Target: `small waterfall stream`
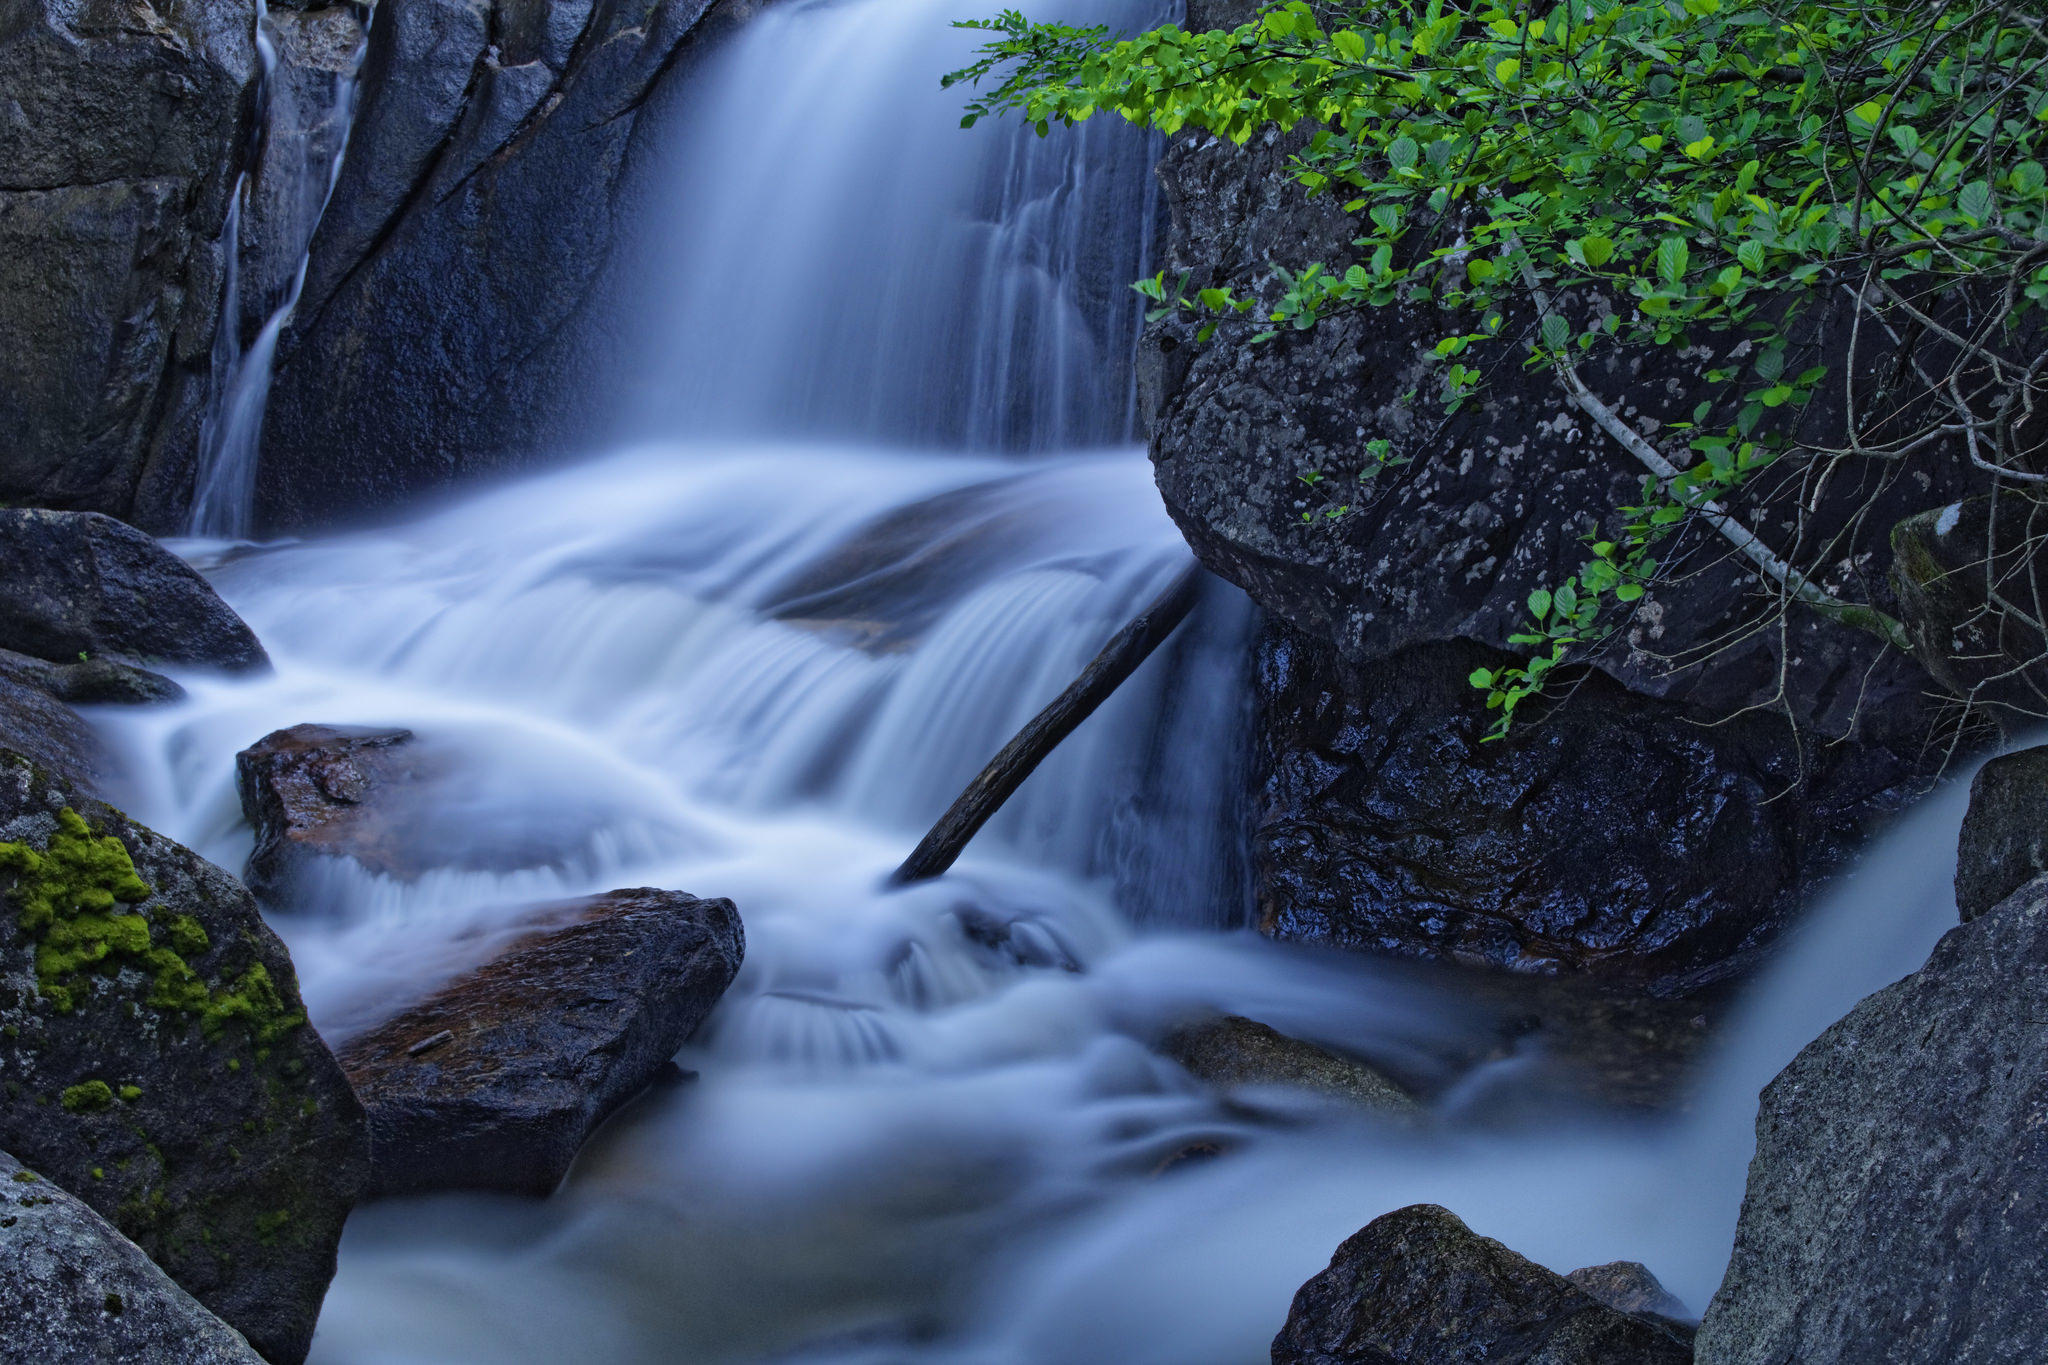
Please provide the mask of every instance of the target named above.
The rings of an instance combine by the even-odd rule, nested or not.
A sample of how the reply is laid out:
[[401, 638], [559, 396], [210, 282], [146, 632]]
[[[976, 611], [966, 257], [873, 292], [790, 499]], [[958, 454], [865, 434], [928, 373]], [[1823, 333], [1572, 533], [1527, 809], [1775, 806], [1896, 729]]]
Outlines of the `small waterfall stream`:
[[[1959, 795], [1931, 802], [1847, 881], [1763, 984], [1683, 1118], [1660, 1124], [1479, 1102], [1518, 1091], [1528, 1055], [1471, 1065], [1500, 1034], [1488, 1010], [1394, 964], [1273, 944], [1246, 930], [1240, 850], [1247, 606], [1219, 583], [1192, 622], [1036, 774], [945, 880], [885, 891], [882, 878], [977, 767], [1186, 561], [1132, 434], [1130, 359], [1153, 203], [1147, 138], [1113, 126], [1041, 141], [998, 126], [963, 134], [937, 80], [969, 47], [938, 0], [824, 0], [769, 9], [699, 76], [705, 95], [679, 116], [673, 198], [645, 223], [639, 395], [610, 454], [466, 495], [384, 529], [263, 547], [195, 540], [186, 547], [269, 646], [277, 672], [253, 681], [192, 677], [186, 704], [101, 718], [129, 765], [134, 814], [233, 869], [250, 847], [234, 797], [233, 755], [272, 729], [301, 722], [406, 725], [458, 755], [445, 868], [408, 882], [339, 869], [315, 905], [275, 916], [322, 1032], [342, 1037], [486, 956], [532, 900], [645, 883], [734, 898], [749, 937], [742, 977], [680, 1061], [699, 1079], [650, 1092], [604, 1130], [553, 1199], [446, 1197], [375, 1204], [353, 1216], [313, 1357], [330, 1365], [527, 1361], [1246, 1365], [1262, 1360], [1293, 1291], [1344, 1237], [1387, 1208], [1430, 1199], [1555, 1268], [1641, 1258], [1698, 1310], [1724, 1264], [1759, 1086], [1829, 1018], [1918, 962], [1944, 924]], [[1240, 1013], [1376, 1061], [1440, 1099], [1440, 1122], [1420, 1134], [1275, 1095], [1248, 1109], [1201, 1089], [1147, 1045], [1174, 1022], [1211, 1009]]]

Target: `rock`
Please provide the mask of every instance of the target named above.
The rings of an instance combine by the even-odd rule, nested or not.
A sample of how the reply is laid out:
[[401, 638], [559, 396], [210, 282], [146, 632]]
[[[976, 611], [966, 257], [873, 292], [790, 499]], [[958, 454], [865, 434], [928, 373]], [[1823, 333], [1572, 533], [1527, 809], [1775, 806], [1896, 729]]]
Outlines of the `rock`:
[[2048, 746], [2040, 746], [2001, 756], [1985, 764], [1973, 779], [1970, 803], [1961, 830], [1955, 888], [1961, 919], [1971, 921], [2048, 870]]
[[263, 1365], [246, 1340], [205, 1309], [87, 1205], [0, 1152], [0, 1336], [7, 1359], [49, 1365], [95, 1362], [107, 1365], [150, 1365], [175, 1360], [184, 1365]]
[[37, 690], [60, 701], [76, 704], [118, 704], [141, 705], [167, 703], [183, 699], [186, 693], [178, 683], [160, 674], [105, 656], [67, 663], [55, 662], [0, 649], [0, 679]]
[[1561, 1277], [1490, 1239], [1473, 1234], [1454, 1214], [1434, 1205], [1415, 1205], [1379, 1217], [1339, 1247], [1328, 1268], [1302, 1286], [1272, 1347], [1272, 1365], [1456, 1365], [1484, 1361], [1488, 1365], [1675, 1365], [1692, 1360], [1690, 1348], [1658, 1325], [1615, 1311]]
[[[1898, 521], [1891, 534], [1891, 582], [1898, 599], [1898, 615], [1913, 641], [1915, 655], [1942, 687], [1996, 721], [2010, 735], [2038, 726], [2048, 710], [2048, 641], [2026, 611], [2010, 609], [2006, 604], [2036, 602], [2048, 588], [2048, 577], [2034, 548], [2038, 505], [2025, 496], [1970, 496]], [[1987, 545], [2000, 547], [1987, 561]], [[1988, 591], [1995, 583], [1999, 602]]]
[[[272, 733], [237, 756], [237, 783], [243, 810], [257, 836], [244, 876], [246, 884], [265, 901], [286, 906], [295, 903], [321, 860], [349, 856], [373, 872], [410, 878], [422, 871], [413, 839], [415, 802], [389, 797], [423, 779], [411, 730], [301, 725]], [[365, 801], [375, 791], [381, 799]]]
[[1784, 795], [1800, 781], [1800, 761], [1781, 748], [1782, 724], [1761, 714], [1709, 725], [1709, 714], [1628, 691], [1598, 673], [1583, 676], [1503, 742], [1484, 739], [1492, 716], [1469, 701], [1466, 674], [1501, 657], [1472, 644], [1420, 645], [1370, 668], [1354, 667], [1291, 631], [1273, 631], [1261, 643], [1256, 685], [1263, 716], [1253, 834], [1261, 928], [1274, 937], [1552, 974], [1575, 973], [1666, 995], [1693, 991], [1741, 970], [1803, 904], [1814, 873], [1839, 859], [1884, 791], [1884, 774], [1849, 764], [1808, 780], [1804, 799]]
[[455, 1189], [490, 1189], [544, 1196], [559, 1183], [585, 1139], [604, 1119], [661, 1073], [731, 983], [743, 955], [742, 927], [731, 902], [644, 888], [618, 891], [536, 911], [545, 926], [478, 970], [340, 1047], [339, 1057], [370, 1115], [374, 1192], [384, 1195]]
[[370, 32], [360, 109], [331, 205], [314, 238], [306, 287], [280, 347], [257, 486], [258, 522], [272, 530], [297, 528], [391, 503], [478, 473], [510, 467], [557, 449], [608, 394], [604, 338], [586, 317], [604, 292], [624, 203], [633, 195], [647, 109], [659, 108], [709, 41], [748, 13], [750, 0], [634, 0], [541, 4], [533, 0], [384, 0]]
[[1682, 1301], [1672, 1295], [1641, 1262], [1617, 1261], [1572, 1271], [1565, 1277], [1574, 1285], [1609, 1307], [1632, 1316], [1665, 1322], [1689, 1335], [1691, 1329], [1685, 1325], [1695, 1320]]
[[1947, 1365], [2036, 1360], [2041, 1356], [2048, 1259], [2040, 1233], [2048, 1210], [2048, 895], [2048, 882], [2037, 881], [1943, 938], [1922, 970], [1869, 997], [1807, 1047], [1763, 1091], [1756, 1145], [1730, 1267], [1701, 1324], [1697, 1357], [1704, 1364], [1876, 1361]]
[[100, 511], [170, 531], [182, 515], [204, 402], [221, 292], [221, 236], [240, 151], [250, 141], [257, 70], [251, 0], [197, 0], [172, 6], [94, 7], [48, 0], [18, 0], [0, 29], [0, 317], [0, 502]]
[[89, 1204], [273, 1363], [303, 1358], [335, 1258], [341, 1224], [368, 1176], [363, 1113], [333, 1057], [306, 1022], [290, 960], [239, 882], [183, 848], [136, 824], [17, 754], [0, 752], [0, 940], [0, 1146]]
[[[1484, 393], [1452, 416], [1436, 400], [1444, 364], [1432, 344], [1465, 323], [1421, 304], [1327, 314], [1312, 328], [1253, 343], [1264, 322], [1225, 319], [1202, 341], [1202, 319], [1167, 315], [1147, 329], [1138, 360], [1154, 470], [1165, 505], [1205, 566], [1242, 588], [1276, 623], [1276, 634], [1327, 660], [1266, 691], [1267, 752], [1288, 771], [1259, 838], [1269, 924], [1294, 923], [1294, 936], [1361, 945], [1390, 935], [1375, 910], [1348, 921], [1345, 903], [1381, 896], [1344, 880], [1363, 867], [1397, 882], [1387, 847], [1414, 832], [1434, 839], [1428, 812], [1351, 759], [1314, 744], [1378, 707], [1425, 651], [1472, 648], [1489, 668], [1506, 663], [1534, 590], [1560, 584], [1586, 561], [1588, 534], [1616, 526], [1614, 509], [1639, 502], [1642, 468], [1573, 406], [1555, 379], [1512, 344], [1487, 359]], [[1510, 886], [1505, 866], [1473, 883], [1461, 871], [1411, 932], [1404, 952], [1461, 952], [1563, 972], [1592, 957], [1599, 971], [1673, 983], [1735, 974], [1862, 834], [1931, 784], [1938, 747], [1925, 740], [1945, 719], [1921, 666], [1870, 637], [1798, 609], [1763, 629], [1770, 601], [1712, 534], [1689, 527], [1657, 550], [1671, 570], [1583, 661], [1607, 681], [1567, 694], [1573, 737], [1557, 742], [1613, 758], [1640, 754], [1648, 772], [1615, 771], [1627, 793], [1601, 798], [1592, 773], [1572, 781], [1571, 825], [1531, 826], [1516, 852], [1544, 856], [1543, 839], [1631, 853], [1604, 887], [1593, 865], [1541, 916], [1548, 928], [1497, 932], [1487, 897], [1535, 900], [1540, 878]], [[1244, 147], [1194, 132], [1175, 135], [1158, 168], [1171, 216], [1165, 277], [1274, 297], [1274, 264], [1351, 263], [1359, 230], [1336, 196], [1310, 198], [1285, 170], [1300, 136], [1258, 135]], [[1801, 534], [1841, 537], [1826, 583], [1887, 607], [1885, 526], [1960, 487], [1955, 461], [1932, 456], [1881, 488], [1853, 480], [1833, 484]], [[1705, 348], [1597, 352], [1582, 365], [1588, 383], [1635, 423], [1690, 416], [1714, 362]], [[1761, 883], [1696, 884], [1641, 860], [1655, 839], [1651, 821], [1672, 818], [1679, 863], [1742, 867], [1700, 842], [1711, 834], [1730, 855], [1763, 848]], [[1442, 725], [1475, 735], [1495, 718], [1463, 676], [1444, 676], [1429, 717], [1412, 720], [1412, 758]], [[1630, 802], [1649, 784], [1692, 788], [1711, 808], [1644, 814]], [[1823, 313], [1799, 339], [1835, 356], [1846, 346], [1840, 320]], [[1195, 4], [1189, 23], [1229, 27], [1250, 14], [1243, 4]], [[1699, 924], [1722, 895], [1732, 900], [1725, 926]], [[1765, 538], [1792, 543], [1780, 516], [1758, 523]], [[1821, 813], [1780, 834], [1769, 829], [1806, 807]], [[1697, 730], [1739, 716], [1740, 739]], [[1351, 798], [1394, 796], [1384, 818]], [[1628, 966], [1639, 947], [1657, 960]]]
[[0, 577], [9, 587], [0, 598], [0, 647], [64, 664], [107, 654], [128, 660], [244, 671], [268, 666], [268, 659], [252, 631], [219, 597], [199, 573], [142, 532], [99, 513], [0, 508]]
[[1178, 1028], [1161, 1042], [1160, 1051], [1200, 1080], [1223, 1089], [1271, 1085], [1300, 1089], [1386, 1113], [1413, 1116], [1421, 1109], [1406, 1091], [1367, 1065], [1331, 1053], [1252, 1020], [1234, 1015]]

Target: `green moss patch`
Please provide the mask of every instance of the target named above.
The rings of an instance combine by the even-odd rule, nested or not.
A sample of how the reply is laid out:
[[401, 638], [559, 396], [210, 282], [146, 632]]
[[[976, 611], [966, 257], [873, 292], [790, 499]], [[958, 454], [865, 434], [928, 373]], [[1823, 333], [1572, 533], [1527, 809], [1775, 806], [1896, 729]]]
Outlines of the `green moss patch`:
[[107, 1108], [113, 1103], [114, 1095], [112, 1088], [103, 1080], [92, 1079], [66, 1088], [60, 1095], [60, 1102], [65, 1110], [75, 1113], [92, 1112]]
[[206, 928], [190, 915], [164, 914], [154, 918], [122, 908], [146, 902], [153, 890], [140, 877], [125, 846], [113, 835], [95, 834], [81, 816], [68, 807], [58, 813], [59, 829], [41, 852], [24, 843], [0, 843], [0, 868], [19, 874], [13, 891], [19, 927], [35, 941], [37, 990], [60, 1014], [72, 1011], [87, 973], [136, 966], [152, 978], [146, 1003], [157, 1009], [196, 1016], [209, 1039], [234, 1020], [245, 1023], [256, 1042], [263, 1045], [305, 1022], [303, 1011], [288, 1008], [264, 964], [255, 963], [232, 982], [208, 983], [188, 962], [212, 948]]

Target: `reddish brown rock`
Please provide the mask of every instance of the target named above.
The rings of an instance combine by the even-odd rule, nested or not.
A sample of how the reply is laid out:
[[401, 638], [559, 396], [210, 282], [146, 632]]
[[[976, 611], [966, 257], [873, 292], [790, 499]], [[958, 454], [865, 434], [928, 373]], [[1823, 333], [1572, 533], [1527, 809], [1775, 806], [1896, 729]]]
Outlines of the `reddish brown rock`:
[[[415, 845], [413, 803], [403, 797], [427, 775], [411, 731], [303, 724], [270, 734], [237, 756], [237, 780], [243, 810], [258, 836], [243, 877], [250, 889], [269, 902], [292, 903], [319, 858], [350, 857], [372, 872], [410, 878], [422, 870]], [[381, 799], [366, 800], [375, 789]]]
[[743, 930], [732, 902], [640, 887], [536, 910], [542, 927], [475, 972], [344, 1045], [337, 1053], [370, 1117], [373, 1193], [389, 1194], [480, 1188], [543, 1195], [559, 1183], [588, 1134], [656, 1076], [709, 1013], [738, 970], [743, 953]]

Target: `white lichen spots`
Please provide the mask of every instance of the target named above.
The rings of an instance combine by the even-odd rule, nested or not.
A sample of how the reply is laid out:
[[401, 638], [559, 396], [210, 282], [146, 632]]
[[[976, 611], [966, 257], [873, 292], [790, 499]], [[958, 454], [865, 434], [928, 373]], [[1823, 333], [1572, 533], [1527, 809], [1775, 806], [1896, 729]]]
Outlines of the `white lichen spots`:
[[1943, 508], [1936, 519], [1934, 529], [1936, 536], [1945, 536], [1955, 529], [1960, 519], [1961, 503], [1957, 502]]

